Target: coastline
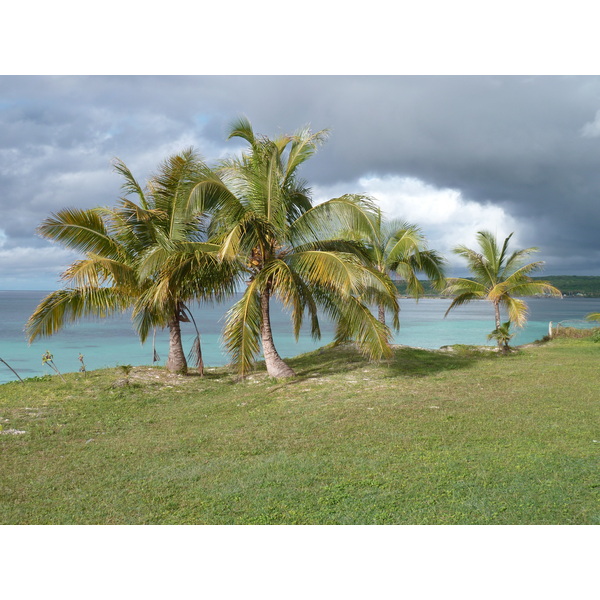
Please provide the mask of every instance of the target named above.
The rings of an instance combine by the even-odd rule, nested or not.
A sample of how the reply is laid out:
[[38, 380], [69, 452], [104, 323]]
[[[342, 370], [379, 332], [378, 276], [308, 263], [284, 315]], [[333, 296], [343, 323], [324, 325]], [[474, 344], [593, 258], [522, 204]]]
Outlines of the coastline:
[[[23, 334], [23, 324], [45, 293], [41, 291], [3, 292], [0, 296], [0, 306], [4, 319], [0, 326], [0, 357], [9, 363], [23, 379], [48, 374], [50, 369], [42, 365], [41, 357], [47, 350], [54, 355], [54, 360], [62, 373], [77, 372], [81, 365], [78, 360], [79, 353], [84, 355], [87, 369], [92, 370], [130, 364], [135, 366], [152, 364], [152, 339], [142, 345], [133, 330], [127, 313], [102, 320], [96, 319], [81, 321], [68, 327], [51, 337], [37, 340], [29, 346]], [[444, 318], [445, 309], [450, 300], [440, 296], [430, 296], [418, 299], [404, 297], [400, 301], [400, 330], [394, 333], [393, 343], [417, 348], [434, 349], [456, 344], [489, 346], [487, 335], [493, 327], [493, 314], [488, 302], [473, 302], [470, 306], [460, 307]], [[516, 347], [547, 336], [549, 323], [572, 319], [582, 319], [588, 312], [597, 312], [600, 306], [594, 298], [533, 298], [526, 299], [531, 310], [526, 328], [518, 332], [513, 342]], [[273, 310], [272, 318], [276, 344], [281, 356], [287, 358], [298, 356], [326, 345], [334, 339], [335, 327], [326, 319], [321, 319], [322, 339], [313, 340], [308, 329], [303, 329], [297, 342], [293, 336], [288, 314], [281, 310]], [[201, 332], [202, 348], [205, 365], [212, 367], [221, 367], [229, 362], [221, 344], [221, 331], [227, 305], [197, 305], [193, 310]], [[164, 364], [168, 353], [168, 334], [164, 331], [157, 331], [156, 346], [160, 359], [159, 365]], [[193, 327], [183, 324], [182, 332], [185, 351], [189, 350], [194, 337]], [[17, 380], [7, 368], [0, 364], [0, 383]]]

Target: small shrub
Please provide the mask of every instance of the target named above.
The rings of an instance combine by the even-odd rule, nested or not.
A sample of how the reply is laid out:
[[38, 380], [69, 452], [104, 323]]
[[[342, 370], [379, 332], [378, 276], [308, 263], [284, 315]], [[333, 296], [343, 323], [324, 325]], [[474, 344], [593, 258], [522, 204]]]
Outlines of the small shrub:
[[128, 386], [130, 382], [129, 377], [130, 373], [133, 368], [133, 366], [129, 364], [124, 364], [126, 365], [117, 365], [117, 368], [120, 369], [124, 376], [124, 379], [122, 383], [127, 386]]
[[80, 369], [79, 367], [79, 372], [83, 373], [85, 378], [87, 376], [87, 372], [86, 367], [84, 361], [84, 356], [80, 353], [78, 358], [81, 364]]
[[45, 375], [28, 377], [23, 381], [28, 382], [46, 382], [50, 380], [51, 380], [52, 376], [48, 374]]
[[563, 338], [578, 339], [593, 337], [596, 333], [600, 332], [600, 328], [587, 328], [565, 327], [559, 326], [553, 334], [553, 338]]

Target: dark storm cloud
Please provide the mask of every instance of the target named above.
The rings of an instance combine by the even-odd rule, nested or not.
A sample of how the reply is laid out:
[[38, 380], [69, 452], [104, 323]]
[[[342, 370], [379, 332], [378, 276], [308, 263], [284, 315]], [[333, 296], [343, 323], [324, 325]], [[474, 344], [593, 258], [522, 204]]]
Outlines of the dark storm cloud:
[[248, 115], [257, 131], [272, 135], [290, 132], [309, 123], [313, 129], [331, 129], [330, 139], [302, 173], [316, 187], [338, 186], [353, 192], [359, 178], [367, 175], [416, 178], [433, 187], [456, 189], [466, 201], [501, 207], [520, 225], [519, 242], [542, 247], [550, 272], [600, 274], [600, 252], [597, 233], [600, 220], [600, 124], [595, 121], [600, 105], [600, 77], [399, 77], [355, 76], [69, 77], [0, 77], [0, 200], [2, 211], [0, 246], [5, 254], [16, 248], [48, 246], [33, 234], [42, 217], [65, 206], [90, 206], [113, 203], [119, 194], [119, 178], [110, 170], [113, 157], [123, 158], [142, 182], [168, 153], [193, 144], [209, 161], [241, 146], [225, 139], [228, 124], [239, 114]]

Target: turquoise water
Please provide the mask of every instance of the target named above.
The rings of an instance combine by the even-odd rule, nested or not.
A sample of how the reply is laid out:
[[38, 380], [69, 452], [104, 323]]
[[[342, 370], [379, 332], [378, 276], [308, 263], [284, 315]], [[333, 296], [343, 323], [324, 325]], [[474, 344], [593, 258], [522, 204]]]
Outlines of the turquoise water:
[[[100, 320], [86, 320], [69, 326], [54, 336], [27, 344], [23, 330], [24, 324], [39, 302], [48, 293], [39, 291], [0, 291], [0, 357], [6, 361], [24, 378], [52, 373], [48, 367], [42, 365], [41, 358], [46, 349], [53, 354], [55, 363], [62, 372], [79, 371], [78, 354], [82, 353], [88, 370], [125, 364], [140, 365], [152, 363], [152, 343], [151, 338], [142, 346], [132, 330], [128, 314]], [[404, 298], [401, 302], [401, 329], [395, 336], [394, 343], [433, 349], [452, 344], [488, 344], [487, 335], [494, 327], [492, 307], [486, 302], [478, 302], [456, 309], [444, 319], [444, 314], [451, 301], [443, 299], [422, 299], [418, 302]], [[600, 311], [600, 299], [576, 298], [528, 298], [530, 314], [527, 326], [513, 340], [513, 344], [524, 344], [541, 338], [548, 333], [548, 321], [582, 320], [587, 313]], [[220, 305], [200, 305], [192, 309], [201, 332], [204, 361], [207, 366], [221, 366], [229, 361], [222, 348], [221, 335], [225, 312], [231, 303]], [[308, 330], [303, 331], [298, 342], [294, 340], [288, 315], [275, 305], [272, 312], [272, 324], [277, 347], [282, 357], [290, 357], [312, 350], [330, 342], [333, 338], [333, 325], [324, 319], [321, 322], [322, 340], [313, 341]], [[161, 359], [159, 363], [164, 365], [168, 352], [168, 332], [158, 331], [156, 337], [156, 347]], [[183, 323], [182, 328], [184, 347], [188, 352], [194, 338], [194, 331], [190, 324]], [[0, 363], [0, 384], [17, 379], [6, 366]]]

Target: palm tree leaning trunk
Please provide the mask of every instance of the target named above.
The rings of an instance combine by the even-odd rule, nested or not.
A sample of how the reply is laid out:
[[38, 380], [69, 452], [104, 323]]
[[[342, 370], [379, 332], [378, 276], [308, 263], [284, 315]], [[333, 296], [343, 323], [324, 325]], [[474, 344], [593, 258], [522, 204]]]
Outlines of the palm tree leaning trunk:
[[181, 333], [181, 328], [179, 315], [181, 310], [178, 305], [176, 309], [167, 322], [167, 326], [169, 331], [169, 352], [166, 367], [170, 372], [179, 373], [186, 373], [188, 367], [185, 354], [183, 347]]
[[261, 321], [260, 326], [261, 340], [265, 365], [270, 376], [276, 378], [286, 378], [295, 376], [294, 370], [288, 365], [283, 360], [275, 347], [271, 325], [270, 314], [270, 284], [267, 284], [265, 290], [260, 293], [260, 299]]
[[204, 194], [221, 207], [214, 217], [214, 229], [221, 242], [221, 258], [240, 256], [249, 278], [243, 297], [228, 311], [224, 333], [225, 345], [241, 378], [247, 374], [262, 346], [268, 374], [276, 378], [292, 377], [294, 372], [278, 353], [273, 338], [270, 315], [270, 299], [276, 297], [290, 310], [295, 338], [299, 336], [305, 312], [309, 314], [313, 338], [321, 337], [316, 307], [320, 304], [337, 324], [336, 341], [353, 339], [365, 354], [372, 358], [390, 355], [389, 341], [390, 333], [369, 311], [364, 301], [381, 298], [390, 311], [397, 311], [397, 304], [391, 290], [393, 285], [387, 276], [365, 266], [357, 256], [357, 245], [333, 235], [343, 227], [361, 230], [370, 227], [369, 215], [374, 207], [363, 197], [347, 195], [312, 207], [310, 191], [297, 176], [297, 168], [312, 156], [324, 138], [325, 132], [312, 133], [307, 129], [275, 139], [256, 135], [246, 118], [233, 124], [229, 137], [242, 137], [251, 147], [241, 157], [227, 160], [204, 186]]

